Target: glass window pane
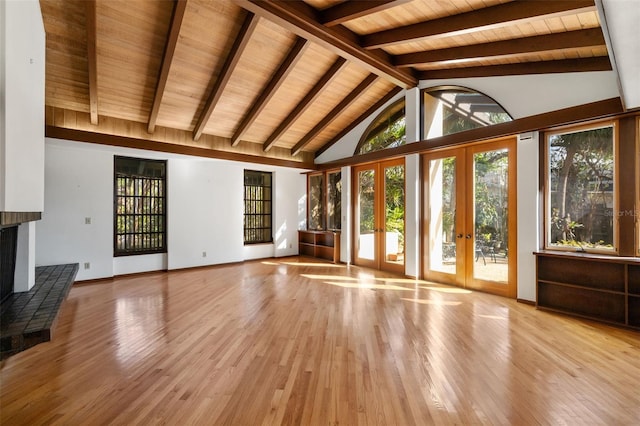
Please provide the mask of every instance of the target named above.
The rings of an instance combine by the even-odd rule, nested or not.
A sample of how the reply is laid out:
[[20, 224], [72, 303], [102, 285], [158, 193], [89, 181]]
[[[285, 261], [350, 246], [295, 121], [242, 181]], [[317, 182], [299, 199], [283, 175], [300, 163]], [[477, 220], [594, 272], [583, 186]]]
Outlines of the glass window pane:
[[550, 135], [547, 143], [548, 178], [547, 246], [581, 250], [589, 249], [614, 250], [615, 244], [614, 238], [615, 192], [614, 130], [612, 126]]
[[341, 171], [335, 172], [328, 172], [327, 177], [327, 228], [331, 230], [337, 230], [341, 229], [341, 200], [342, 192]]
[[[167, 251], [164, 245], [164, 238], [151, 234], [157, 231], [163, 232], [164, 212], [164, 200], [161, 195], [164, 194], [166, 161], [146, 160], [124, 157], [115, 157], [114, 162], [115, 178], [114, 176], [115, 198], [114, 209], [115, 221], [114, 255], [122, 255], [152, 253]], [[159, 225], [155, 225], [158, 217]]]
[[429, 264], [431, 270], [453, 274], [456, 272], [456, 256], [457, 250], [456, 241], [456, 157], [430, 160], [428, 173], [429, 179], [429, 233]]
[[404, 97], [390, 106], [377, 117], [365, 132], [363, 137], [357, 147], [355, 154], [362, 154], [388, 148], [400, 146], [406, 144], [405, 103]]
[[422, 139], [430, 139], [485, 126], [489, 126], [512, 120], [510, 116], [502, 107], [489, 97], [480, 93], [461, 88], [454, 89], [428, 90], [423, 91], [422, 110], [422, 120], [423, 126]]
[[322, 230], [324, 227], [324, 174], [315, 174], [313, 175], [309, 175], [309, 188], [308, 186], [309, 200], [308, 229], [313, 230]]
[[272, 186], [271, 186], [273, 178], [271, 172], [265, 172], [244, 170], [244, 240], [245, 244], [261, 243], [272, 242]]
[[405, 178], [403, 165], [388, 167], [384, 169], [385, 217], [385, 255], [386, 261], [391, 262], [404, 263], [404, 242], [405, 210]]
[[508, 238], [508, 179], [509, 161], [507, 149], [475, 153], [473, 157], [474, 207], [474, 220], [475, 230], [473, 274], [474, 278], [495, 282], [507, 285], [509, 268], [507, 256], [508, 252], [507, 242]]
[[374, 234], [374, 203], [375, 189], [374, 185], [375, 181], [375, 172], [372, 170], [365, 170], [358, 173], [358, 215], [357, 217], [359, 233], [359, 239], [357, 249], [357, 257], [364, 259], [368, 259], [373, 260], [375, 255]]

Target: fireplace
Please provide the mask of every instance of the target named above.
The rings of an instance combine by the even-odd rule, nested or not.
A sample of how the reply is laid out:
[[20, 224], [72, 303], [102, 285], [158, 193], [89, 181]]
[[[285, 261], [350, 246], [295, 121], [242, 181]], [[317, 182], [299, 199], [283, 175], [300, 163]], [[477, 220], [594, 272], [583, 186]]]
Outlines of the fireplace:
[[16, 255], [18, 231], [18, 226], [0, 227], [0, 302], [4, 300], [14, 292], [14, 281], [16, 261]]

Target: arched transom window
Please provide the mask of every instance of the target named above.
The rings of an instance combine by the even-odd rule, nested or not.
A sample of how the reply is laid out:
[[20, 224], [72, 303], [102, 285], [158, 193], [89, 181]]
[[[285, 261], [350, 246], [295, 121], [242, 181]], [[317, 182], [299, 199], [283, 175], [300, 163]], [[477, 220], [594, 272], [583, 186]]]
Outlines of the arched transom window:
[[403, 97], [383, 111], [372, 123], [365, 132], [356, 149], [354, 154], [356, 155], [393, 147], [404, 145], [406, 141], [405, 114], [405, 101]]
[[438, 87], [440, 88], [427, 89], [423, 91], [422, 102], [422, 139], [430, 139], [480, 127], [488, 126], [512, 120], [511, 116], [494, 100], [490, 97], [481, 93], [469, 89], [458, 87]]

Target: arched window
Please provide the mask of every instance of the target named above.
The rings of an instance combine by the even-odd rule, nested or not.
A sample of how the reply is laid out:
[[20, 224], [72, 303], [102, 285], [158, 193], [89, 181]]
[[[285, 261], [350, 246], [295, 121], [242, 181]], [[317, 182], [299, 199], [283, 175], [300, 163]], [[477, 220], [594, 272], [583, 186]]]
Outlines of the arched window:
[[441, 87], [423, 90], [422, 98], [422, 140], [430, 139], [480, 127], [488, 126], [512, 120], [511, 116], [494, 100], [488, 96], [469, 89], [458, 87]]
[[387, 108], [376, 118], [365, 132], [356, 149], [354, 154], [357, 155], [388, 148], [397, 147], [406, 143], [405, 112], [405, 100], [402, 98]]

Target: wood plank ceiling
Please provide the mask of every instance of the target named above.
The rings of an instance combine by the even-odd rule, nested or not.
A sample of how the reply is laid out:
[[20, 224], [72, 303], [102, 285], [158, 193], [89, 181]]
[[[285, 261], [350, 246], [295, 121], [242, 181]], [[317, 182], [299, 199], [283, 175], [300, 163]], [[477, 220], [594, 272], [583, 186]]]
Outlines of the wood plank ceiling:
[[199, 148], [199, 153], [234, 153], [247, 160], [268, 158], [309, 165], [314, 158], [393, 95], [425, 79], [606, 70], [611, 68], [595, 5], [592, 0], [550, 1], [458, 0], [444, 2], [425, 0], [379, 0], [357, 1], [312, 0], [297, 1], [225, 0], [40, 0], [46, 34], [46, 107], [48, 131], [62, 128], [147, 141], [160, 146]]

